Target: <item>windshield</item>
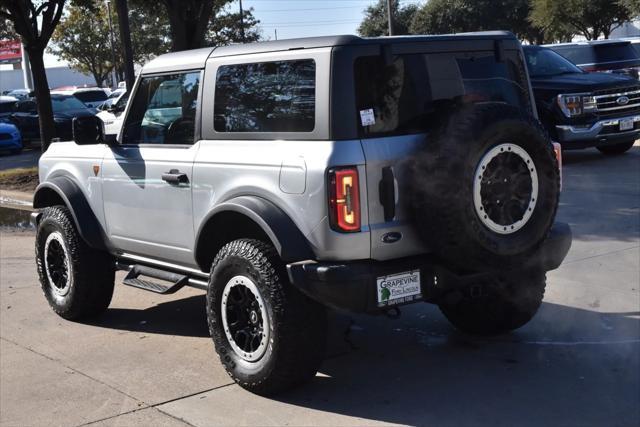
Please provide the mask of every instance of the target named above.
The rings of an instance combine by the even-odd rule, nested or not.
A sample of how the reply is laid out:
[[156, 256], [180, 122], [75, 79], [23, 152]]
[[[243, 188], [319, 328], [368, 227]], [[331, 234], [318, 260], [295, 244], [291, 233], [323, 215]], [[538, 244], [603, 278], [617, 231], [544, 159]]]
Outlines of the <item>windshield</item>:
[[71, 110], [85, 109], [87, 108], [81, 101], [76, 98], [72, 96], [60, 96], [58, 97], [52, 97], [52, 107], [54, 112], [61, 112]]
[[524, 48], [528, 70], [531, 77], [546, 77], [564, 74], [583, 73], [583, 71], [571, 62], [552, 50], [543, 48]]

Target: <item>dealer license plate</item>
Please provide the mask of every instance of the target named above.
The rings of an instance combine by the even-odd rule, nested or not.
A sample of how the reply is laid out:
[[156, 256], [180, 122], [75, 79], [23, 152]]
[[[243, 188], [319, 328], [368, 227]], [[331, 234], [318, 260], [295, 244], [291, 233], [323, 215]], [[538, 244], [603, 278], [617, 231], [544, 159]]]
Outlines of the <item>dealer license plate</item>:
[[633, 118], [628, 118], [630, 119], [622, 119], [619, 121], [620, 131], [632, 130], [634, 127], [634, 122]]
[[381, 307], [409, 302], [422, 298], [420, 278], [420, 270], [415, 270], [386, 276], [377, 277], [378, 307]]

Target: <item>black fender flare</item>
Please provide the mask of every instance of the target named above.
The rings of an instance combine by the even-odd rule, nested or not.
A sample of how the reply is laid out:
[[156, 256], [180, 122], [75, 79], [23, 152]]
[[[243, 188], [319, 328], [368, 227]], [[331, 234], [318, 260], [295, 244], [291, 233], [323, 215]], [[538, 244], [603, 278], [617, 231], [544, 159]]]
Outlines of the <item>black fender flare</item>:
[[72, 214], [74, 222], [79, 233], [82, 238], [91, 248], [109, 251], [109, 246], [107, 242], [106, 234], [83, 193], [77, 183], [67, 176], [58, 176], [39, 184], [34, 194], [33, 205], [34, 209], [39, 209], [56, 205], [59, 201], [55, 198], [51, 197], [51, 190], [61, 199]]
[[[212, 209], [200, 224], [195, 241], [195, 252], [198, 264], [202, 264], [198, 253], [203, 235], [204, 228], [220, 214], [232, 212], [243, 215], [258, 225], [263, 232], [271, 241], [283, 261], [287, 263], [315, 259], [315, 255], [311, 248], [307, 239], [288, 215], [273, 203], [263, 198], [256, 196], [239, 196], [224, 202]], [[213, 246], [219, 249], [228, 242], [222, 242]]]

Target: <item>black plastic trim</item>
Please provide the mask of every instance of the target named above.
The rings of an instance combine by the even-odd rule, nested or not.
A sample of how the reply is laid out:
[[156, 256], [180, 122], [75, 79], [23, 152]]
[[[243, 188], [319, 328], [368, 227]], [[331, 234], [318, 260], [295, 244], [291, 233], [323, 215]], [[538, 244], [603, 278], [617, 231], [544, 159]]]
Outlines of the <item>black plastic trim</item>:
[[[287, 214], [274, 204], [266, 199], [255, 196], [240, 196], [219, 205], [210, 212], [202, 223], [197, 233], [195, 251], [197, 261], [200, 258], [198, 252], [203, 231], [209, 222], [215, 219], [217, 215], [226, 212], [234, 212], [245, 216], [257, 224], [271, 241], [284, 262], [295, 262], [307, 259], [313, 259], [315, 256], [306, 238]], [[208, 266], [199, 265], [203, 271], [208, 271]], [[220, 247], [229, 242], [221, 242], [220, 246], [213, 244]]]
[[63, 201], [72, 214], [76, 227], [84, 241], [91, 247], [95, 249], [111, 251], [105, 232], [80, 188], [71, 178], [64, 176], [58, 176], [40, 184], [36, 189], [33, 202], [33, 208], [39, 209], [55, 205], [47, 201], [45, 194], [47, 190], [54, 191]]
[[[315, 300], [331, 307], [354, 312], [376, 313], [388, 310], [388, 307], [377, 307], [377, 277], [420, 269], [421, 274], [422, 298], [411, 302], [423, 300], [436, 303], [445, 295], [454, 290], [477, 284], [480, 278], [498, 273], [497, 270], [463, 274], [451, 271], [432, 256], [425, 255], [395, 259], [387, 261], [364, 260], [348, 262], [327, 262], [305, 261], [287, 265], [290, 281], [305, 294]], [[570, 226], [564, 223], [556, 223], [542, 246], [529, 260], [525, 265], [518, 266], [518, 270], [525, 272], [530, 271], [548, 271], [557, 268], [565, 258], [571, 245], [572, 237]]]

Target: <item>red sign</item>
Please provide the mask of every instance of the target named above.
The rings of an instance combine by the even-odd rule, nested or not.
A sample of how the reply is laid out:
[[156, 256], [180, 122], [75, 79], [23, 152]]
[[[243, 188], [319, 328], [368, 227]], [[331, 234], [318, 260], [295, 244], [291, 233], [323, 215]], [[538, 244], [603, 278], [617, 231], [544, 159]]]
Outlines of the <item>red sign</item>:
[[13, 63], [20, 62], [22, 57], [21, 44], [19, 40], [0, 40], [0, 63]]

